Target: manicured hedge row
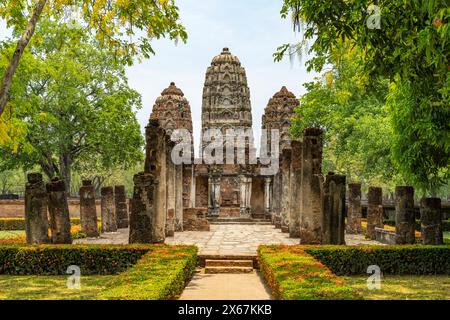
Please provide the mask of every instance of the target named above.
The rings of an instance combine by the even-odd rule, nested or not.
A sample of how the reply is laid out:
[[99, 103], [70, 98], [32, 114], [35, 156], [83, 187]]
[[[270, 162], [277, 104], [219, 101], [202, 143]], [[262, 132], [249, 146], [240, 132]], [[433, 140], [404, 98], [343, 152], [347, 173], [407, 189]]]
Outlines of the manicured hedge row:
[[305, 252], [304, 247], [298, 246], [260, 246], [258, 249], [258, 261], [261, 272], [272, 292], [275, 299], [290, 300], [321, 300], [330, 299], [334, 300], [339, 299], [362, 299], [352, 288], [345, 285], [343, 280], [339, 278], [335, 275], [324, 265]]
[[161, 245], [159, 246], [154, 246], [150, 252], [144, 255], [140, 261], [135, 265], [119, 275], [110, 285], [110, 289], [100, 293], [98, 299], [155, 300], [165, 300], [177, 298], [182, 292], [186, 284], [191, 278], [195, 270], [197, 262], [197, 247], [193, 246], [175, 246]]
[[[25, 220], [22, 218], [0, 218], [0, 231], [19, 230], [25, 230]], [[71, 225], [80, 225], [81, 223], [79, 218], [71, 218]]]
[[413, 245], [409, 246], [367, 246], [361, 247], [339, 246], [326, 246], [305, 248], [305, 251], [330, 268], [332, 272], [338, 275], [346, 275], [367, 274], [367, 270], [368, 266], [373, 265], [379, 266], [383, 274], [394, 274], [398, 275], [403, 274], [417, 275], [438, 274], [446, 274], [450, 275], [450, 246], [428, 246]]
[[0, 246], [0, 274], [19, 275], [66, 275], [67, 268], [71, 265], [76, 265], [80, 267], [82, 275], [104, 275], [117, 274], [125, 270], [136, 263], [144, 254], [151, 250], [149, 246], [110, 246], [56, 245], [29, 246], [13, 245], [7, 246]]

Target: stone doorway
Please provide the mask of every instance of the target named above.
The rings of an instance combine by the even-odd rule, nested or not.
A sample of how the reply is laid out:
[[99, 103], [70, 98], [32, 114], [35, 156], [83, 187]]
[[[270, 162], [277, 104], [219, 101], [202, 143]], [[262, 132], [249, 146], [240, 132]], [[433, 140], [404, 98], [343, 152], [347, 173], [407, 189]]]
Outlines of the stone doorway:
[[207, 208], [208, 206], [208, 177], [199, 176], [195, 178], [196, 180], [195, 201], [195, 207], [198, 208]]
[[263, 217], [265, 216], [265, 210], [264, 203], [265, 205], [264, 192], [264, 178], [254, 177], [252, 182], [251, 201], [251, 208], [252, 216], [256, 216]]

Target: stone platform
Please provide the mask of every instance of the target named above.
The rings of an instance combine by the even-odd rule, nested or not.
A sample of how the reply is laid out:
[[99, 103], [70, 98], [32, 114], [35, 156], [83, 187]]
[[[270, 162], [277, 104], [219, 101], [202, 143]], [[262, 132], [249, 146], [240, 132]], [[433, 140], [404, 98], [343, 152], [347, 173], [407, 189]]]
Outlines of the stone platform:
[[[174, 237], [170, 237], [166, 238], [166, 244], [177, 244], [196, 245], [199, 249], [199, 255], [207, 256], [222, 255], [256, 255], [258, 246], [262, 244], [276, 244], [295, 245], [299, 244], [299, 239], [289, 238], [288, 234], [282, 233], [280, 229], [276, 229], [271, 225], [228, 225], [221, 224], [217, 225], [211, 225], [211, 231], [207, 232], [194, 231], [176, 232]], [[74, 243], [93, 244], [124, 244], [128, 243], [128, 229], [119, 229], [118, 232], [102, 234], [99, 238], [87, 238], [74, 240]], [[382, 245], [378, 242], [369, 240], [365, 240], [363, 235], [346, 235], [345, 239], [348, 245], [361, 245], [365, 244], [378, 245]]]

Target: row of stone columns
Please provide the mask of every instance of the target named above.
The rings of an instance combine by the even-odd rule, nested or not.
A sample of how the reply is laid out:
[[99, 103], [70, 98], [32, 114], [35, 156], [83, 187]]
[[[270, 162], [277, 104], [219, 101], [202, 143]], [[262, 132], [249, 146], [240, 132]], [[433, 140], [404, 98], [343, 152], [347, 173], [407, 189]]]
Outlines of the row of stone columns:
[[[344, 236], [345, 228], [345, 212], [346, 180], [345, 176], [330, 173], [325, 177], [321, 176], [322, 153], [322, 130], [318, 128], [309, 128], [304, 130], [302, 142], [292, 141], [289, 148], [285, 148], [282, 152], [280, 172], [273, 179], [274, 183], [273, 190], [279, 193], [281, 201], [281, 207], [275, 211], [273, 220], [275, 227], [280, 228], [284, 232], [288, 232], [291, 238], [300, 238], [301, 244], [345, 244]], [[273, 199], [278, 195], [273, 194]]]
[[[414, 191], [413, 187], [407, 186], [400, 186], [395, 188], [396, 231], [396, 244], [415, 244], [415, 223], [414, 200]], [[422, 243], [426, 245], [439, 245], [443, 244], [442, 220], [441, 199], [437, 198], [423, 198], [420, 202], [420, 210], [421, 232]]]
[[[113, 187], [107, 186], [101, 188], [101, 233], [112, 232], [116, 232], [117, 229], [128, 228], [129, 223], [127, 201], [124, 186], [121, 185]], [[82, 231], [88, 237], [98, 237], [97, 214], [95, 196], [95, 189], [90, 180], [83, 180], [82, 185], [79, 192], [80, 196], [80, 215]]]
[[[395, 239], [396, 244], [413, 244], [416, 242], [415, 233], [414, 188], [409, 186], [397, 186], [395, 189]], [[443, 243], [442, 226], [441, 199], [437, 198], [423, 198], [420, 203], [420, 212], [422, 243], [425, 244], [438, 245]], [[382, 188], [370, 186], [368, 192], [367, 227], [366, 236], [371, 239], [375, 239], [376, 228], [384, 228], [383, 217]], [[361, 222], [362, 213], [361, 204], [361, 184], [357, 183], [349, 184], [347, 224], [346, 231], [350, 234], [362, 233]]]
[[[322, 150], [322, 130], [318, 128], [308, 128], [304, 130], [302, 142], [292, 141], [289, 148], [282, 149], [280, 172], [274, 178], [275, 182], [277, 178], [282, 181], [278, 186], [274, 186], [280, 195], [281, 205], [278, 211], [274, 212], [273, 224], [284, 232], [289, 232], [290, 237], [299, 238], [301, 243], [308, 244], [345, 244], [344, 234], [345, 230], [350, 234], [362, 233], [361, 220], [361, 184], [357, 183], [348, 184], [349, 191], [347, 219], [347, 227], [345, 224], [346, 176], [329, 173], [325, 178], [321, 174]], [[415, 243], [414, 188], [406, 186], [400, 186], [395, 189], [396, 207], [396, 244], [402, 244]], [[440, 200], [433, 198], [426, 198], [421, 204], [421, 215], [423, 235], [423, 243], [441, 244], [442, 232], [439, 212]], [[367, 227], [366, 234], [368, 238], [375, 239], [375, 228], [383, 228], [382, 188], [370, 186], [368, 193]]]
[[[351, 183], [347, 186], [349, 191], [348, 198], [348, 205], [347, 216], [346, 233], [351, 234], [362, 234], [362, 222], [361, 224], [362, 215], [361, 196], [362, 198], [361, 183]], [[383, 217], [382, 194], [382, 188], [370, 186], [368, 190], [367, 224], [366, 232], [366, 236], [371, 239], [375, 239], [375, 228], [383, 228]]]
[[[70, 229], [71, 229], [67, 195], [64, 182], [56, 177], [45, 185], [41, 174], [37, 173], [29, 173], [25, 194], [25, 215], [27, 243], [32, 244], [46, 243], [65, 244], [72, 242]], [[101, 206], [102, 232], [113, 232], [120, 228], [128, 228], [128, 214], [127, 203], [124, 186], [116, 186], [115, 188], [111, 187], [105, 187], [101, 189]], [[98, 237], [97, 216], [95, 197], [95, 189], [90, 180], [83, 180], [82, 185], [79, 192], [80, 196], [80, 216], [82, 232], [88, 237]], [[49, 225], [51, 232], [51, 239], [48, 235], [48, 229]]]
[[[34, 244], [52, 243], [57, 244], [68, 244], [72, 243], [70, 228], [70, 219], [66, 192], [64, 182], [55, 176], [50, 182], [45, 185], [41, 173], [30, 173], [27, 177], [27, 182], [25, 192], [25, 214], [26, 234], [27, 244]], [[51, 238], [48, 234], [49, 225], [47, 212], [49, 213], [50, 222]]]

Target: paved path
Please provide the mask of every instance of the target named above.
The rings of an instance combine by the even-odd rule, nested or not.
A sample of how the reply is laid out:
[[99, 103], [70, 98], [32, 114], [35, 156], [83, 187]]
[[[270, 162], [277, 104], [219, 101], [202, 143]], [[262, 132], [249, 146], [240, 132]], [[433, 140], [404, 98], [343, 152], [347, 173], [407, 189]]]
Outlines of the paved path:
[[[166, 244], [181, 244], [196, 245], [199, 249], [199, 254], [256, 254], [257, 247], [261, 244], [279, 244], [294, 245], [299, 243], [299, 239], [291, 239], [287, 233], [282, 233], [280, 229], [276, 229], [271, 225], [211, 225], [211, 231], [207, 232], [193, 231], [179, 232], [175, 233], [175, 236], [166, 238]], [[107, 244], [124, 244], [128, 243], [128, 229], [121, 229], [117, 232], [103, 234], [98, 238], [87, 238], [74, 240], [74, 243]], [[363, 235], [346, 235], [346, 243], [349, 245], [372, 244], [381, 244], [378, 242], [369, 240], [365, 240]]]
[[193, 278], [186, 287], [179, 300], [268, 300], [272, 298], [269, 291], [264, 284], [262, 279], [256, 271], [246, 274], [203, 274], [198, 269]]

